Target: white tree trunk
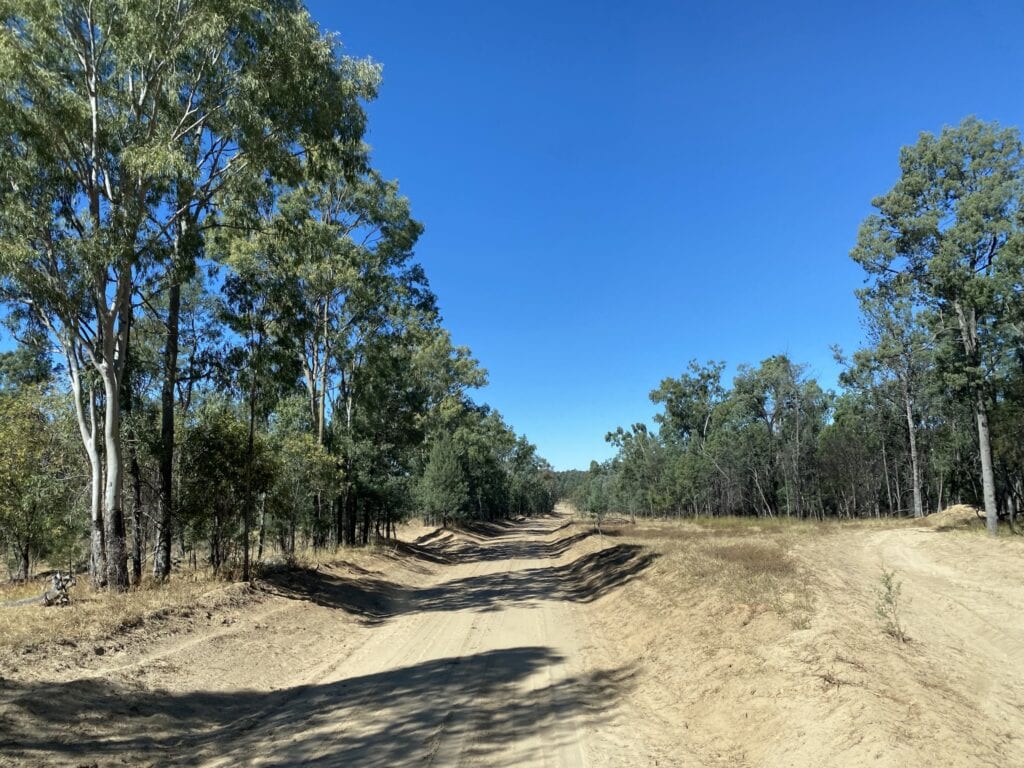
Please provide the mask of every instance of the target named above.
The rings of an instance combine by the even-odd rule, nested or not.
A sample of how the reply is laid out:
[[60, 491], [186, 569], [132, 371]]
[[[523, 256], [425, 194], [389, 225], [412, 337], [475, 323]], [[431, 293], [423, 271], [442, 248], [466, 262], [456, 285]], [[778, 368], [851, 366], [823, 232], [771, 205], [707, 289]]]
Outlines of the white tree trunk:
[[[976, 386], [974, 407], [979, 437], [979, 453], [982, 472], [983, 498], [988, 533], [994, 537], [998, 533], [998, 511], [996, 503], [995, 486], [990, 437], [986, 406], [983, 392]], [[974, 309], [965, 309], [960, 302], [954, 302], [953, 306], [959, 323], [962, 341], [967, 360], [976, 365], [980, 357], [978, 346], [977, 321]]]
[[916, 427], [914, 422], [912, 400], [907, 382], [903, 381], [903, 392], [908, 431], [909, 445], [912, 469], [912, 482], [914, 513], [914, 518], [920, 518], [924, 516], [920, 471], [916, 437]]
[[106, 550], [107, 584], [109, 588], [119, 591], [126, 590], [129, 585], [127, 563], [127, 552], [122, 500], [123, 472], [123, 461], [120, 429], [121, 419], [118, 376], [110, 366], [104, 366], [105, 411], [104, 436], [106, 467], [103, 514]]
[[996, 536], [998, 532], [998, 510], [996, 502], [995, 483], [987, 413], [982, 395], [978, 394], [975, 407], [979, 439], [979, 449], [981, 461], [984, 505], [986, 514], [986, 525], [989, 535]]

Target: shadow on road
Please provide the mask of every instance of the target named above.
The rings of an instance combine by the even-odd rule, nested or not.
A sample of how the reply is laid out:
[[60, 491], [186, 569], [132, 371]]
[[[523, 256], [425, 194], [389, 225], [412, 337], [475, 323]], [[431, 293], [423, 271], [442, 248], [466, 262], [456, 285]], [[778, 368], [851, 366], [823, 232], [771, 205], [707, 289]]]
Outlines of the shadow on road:
[[[457, 658], [438, 659], [391, 671], [271, 692], [250, 691], [169, 693], [134, 690], [114, 681], [89, 679], [63, 683], [1, 682], [0, 701], [5, 701], [0, 752], [21, 764], [66, 759], [140, 758], [145, 764], [189, 764], [222, 756], [238, 758], [238, 765], [258, 754], [263, 766], [354, 765], [373, 767], [425, 764], [440, 740], [462, 739], [473, 764], [518, 745], [517, 758], [530, 758], [521, 753], [524, 734], [536, 734], [537, 751], [556, 748], [557, 722], [574, 716], [582, 728], [599, 726], [609, 707], [631, 684], [633, 673], [625, 669], [603, 671], [566, 679], [529, 691], [520, 683], [538, 671], [563, 659], [546, 647], [516, 647]], [[60, 702], [61, 718], [53, 719], [54, 702]], [[32, 722], [32, 728], [18, 728], [22, 722]]]
[[368, 625], [378, 624], [394, 615], [394, 606], [400, 602], [399, 598], [404, 592], [404, 588], [397, 584], [365, 573], [346, 575], [330, 570], [289, 569], [273, 572], [266, 575], [262, 581], [263, 589], [269, 593], [292, 599], [306, 600], [327, 607], [340, 609], [359, 618], [362, 623]]
[[[490, 537], [476, 533], [459, 532], [458, 538], [451, 534], [433, 538], [430, 543], [399, 544], [399, 550], [406, 553], [431, 562], [449, 564], [498, 561], [512, 559], [554, 559], [560, 557], [573, 546], [594, 534], [594, 530], [586, 530], [551, 541], [532, 539], [511, 538], [511, 531]], [[525, 535], [532, 529], [520, 528], [516, 532]]]
[[590, 602], [621, 586], [650, 566], [658, 554], [635, 545], [618, 545], [582, 556], [567, 564], [490, 573], [451, 580], [434, 587], [412, 591], [407, 597], [407, 610], [412, 611], [476, 610], [483, 611], [498, 610], [510, 604], [521, 604], [544, 599], [577, 602]]
[[[624, 584], [648, 568], [658, 554], [641, 546], [620, 544], [584, 555], [566, 564], [502, 571], [454, 579], [426, 588], [409, 588], [366, 574], [351, 576], [330, 572], [292, 571], [270, 576], [267, 580], [268, 589], [276, 594], [296, 599], [305, 599], [326, 607], [341, 609], [358, 617], [365, 624], [376, 624], [396, 615], [423, 611], [498, 610], [505, 606], [545, 599], [589, 603]], [[429, 544], [403, 544], [406, 554], [444, 564], [510, 560], [542, 560], [559, 558], [579, 542], [592, 535], [591, 529], [550, 541], [510, 537], [530, 531], [533, 527], [514, 522], [504, 524], [490, 523], [480, 527], [481, 544], [477, 544], [462, 537], [433, 537]], [[490, 531], [498, 531], [497, 539], [486, 538]]]

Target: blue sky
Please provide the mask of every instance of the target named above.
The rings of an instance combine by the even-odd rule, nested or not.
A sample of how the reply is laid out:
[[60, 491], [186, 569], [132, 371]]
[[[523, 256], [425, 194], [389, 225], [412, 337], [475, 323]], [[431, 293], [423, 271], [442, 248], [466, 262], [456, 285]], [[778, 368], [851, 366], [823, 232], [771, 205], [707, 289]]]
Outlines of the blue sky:
[[530, 438], [558, 469], [581, 467], [612, 454], [602, 437], [608, 430], [652, 416], [647, 394], [664, 376], [679, 375], [690, 358], [754, 363], [781, 351], [806, 364], [827, 387], [836, 383], [829, 345], [854, 346], [861, 335], [854, 293], [862, 277], [847, 255], [872, 197], [893, 184], [899, 147], [970, 114], [1016, 126], [1024, 122], [1024, 4], [1017, 2], [697, 3], [675, 2], [431, 2], [385, 0], [373, 3], [311, 2], [311, 10], [323, 27], [339, 32], [349, 55], [370, 56], [384, 64], [384, 88], [370, 110], [370, 138], [377, 167], [400, 182], [427, 230], [417, 250], [457, 343], [469, 345], [490, 373], [490, 384], [480, 395]]

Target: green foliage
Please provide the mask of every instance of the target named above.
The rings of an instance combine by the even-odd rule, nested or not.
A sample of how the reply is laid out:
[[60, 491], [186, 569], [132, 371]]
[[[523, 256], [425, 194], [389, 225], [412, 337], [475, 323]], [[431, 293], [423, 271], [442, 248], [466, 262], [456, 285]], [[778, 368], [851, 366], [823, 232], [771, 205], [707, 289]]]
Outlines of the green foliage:
[[75, 559], [83, 527], [75, 502], [74, 490], [83, 473], [77, 455], [70, 452], [64, 414], [55, 408], [56, 404], [39, 386], [26, 386], [18, 389], [0, 392], [0, 537], [12, 550], [15, 557], [15, 572], [22, 578], [28, 578], [31, 561], [48, 558], [61, 565]]
[[461, 517], [470, 498], [469, 487], [462, 461], [453, 440], [443, 434], [435, 440], [431, 448], [428, 461], [418, 484], [417, 493], [419, 504], [426, 514], [445, 523], [453, 519]]
[[296, 547], [296, 536], [306, 533], [316, 536], [325, 522], [314, 517], [316, 498], [332, 498], [340, 486], [340, 478], [336, 462], [324, 445], [320, 444], [309, 427], [308, 415], [303, 412], [305, 404], [300, 396], [295, 395], [280, 404], [265, 440], [272, 469], [272, 479], [265, 502], [265, 513], [268, 517], [266, 531], [284, 553], [293, 554]]
[[969, 117], [958, 126], [945, 128], [937, 135], [922, 133], [917, 143], [900, 151], [900, 178], [891, 191], [871, 201], [877, 212], [863, 222], [852, 257], [865, 268], [875, 292], [906, 296], [902, 302], [888, 301], [891, 306], [914, 304], [926, 309], [937, 344], [936, 361], [944, 382], [959, 400], [972, 404], [977, 424], [983, 498], [990, 533], [996, 534], [998, 496], [988, 412], [1006, 391], [1006, 372], [1017, 370], [1020, 297], [1024, 267], [1024, 148], [1018, 131]]
[[880, 621], [886, 634], [903, 644], [909, 640], [902, 622], [901, 612], [903, 607], [902, 592], [902, 582], [897, 579], [895, 572], [887, 570], [883, 568], [879, 580], [880, 586], [876, 593], [875, 614]]
[[657, 435], [641, 424], [609, 433], [608, 440], [619, 450], [613, 460], [562, 482], [563, 493], [579, 508], [594, 515], [605, 509], [634, 514], [748, 514], [823, 518], [924, 514], [955, 502], [985, 504], [993, 531], [997, 515], [1024, 509], [1024, 465], [1018, 439], [1024, 427], [1024, 345], [1024, 150], [1017, 131], [970, 118], [936, 135], [926, 134], [900, 154], [901, 177], [890, 192], [873, 200], [877, 213], [865, 220], [851, 256], [866, 269], [868, 286], [858, 291], [867, 342], [848, 359], [836, 351], [843, 368], [840, 395], [823, 391], [802, 366], [781, 354], [739, 369], [729, 389], [722, 382], [723, 363], [690, 364], [681, 377], [664, 379], [650, 398], [663, 409], [654, 417]]
[[218, 397], [212, 397], [201, 405], [185, 428], [180, 449], [180, 494], [179, 509], [182, 522], [193, 545], [201, 541], [208, 543], [210, 563], [216, 573], [238, 553], [243, 533], [242, 516], [246, 511], [250, 492], [260, 498], [271, 488], [274, 478], [274, 465], [265, 441], [261, 436], [256, 442], [250, 463], [248, 427], [245, 418], [232, 403]]

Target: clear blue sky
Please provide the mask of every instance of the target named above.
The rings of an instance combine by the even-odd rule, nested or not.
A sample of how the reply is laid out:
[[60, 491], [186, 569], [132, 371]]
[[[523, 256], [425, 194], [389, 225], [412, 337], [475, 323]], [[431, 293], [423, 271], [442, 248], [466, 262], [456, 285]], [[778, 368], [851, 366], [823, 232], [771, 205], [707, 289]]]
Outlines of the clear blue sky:
[[604, 432], [652, 416], [647, 394], [665, 376], [678, 375], [690, 358], [753, 363], [780, 351], [806, 363], [827, 387], [836, 382], [829, 344], [855, 347], [861, 331], [853, 292], [862, 277], [847, 255], [871, 198], [892, 186], [899, 147], [970, 114], [1015, 125], [1024, 123], [1024, 4], [1017, 2], [692, 2], [422, 2], [415, 0], [345, 3], [323, 1], [310, 4], [322, 27], [339, 32], [349, 54], [372, 57], [384, 64], [384, 88], [370, 111], [375, 164], [399, 181], [427, 229], [418, 250], [457, 343], [468, 344], [490, 373], [491, 384], [481, 393], [559, 469], [587, 467], [590, 459], [610, 456]]

